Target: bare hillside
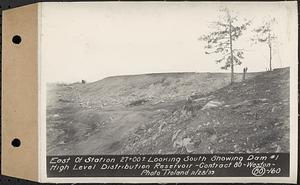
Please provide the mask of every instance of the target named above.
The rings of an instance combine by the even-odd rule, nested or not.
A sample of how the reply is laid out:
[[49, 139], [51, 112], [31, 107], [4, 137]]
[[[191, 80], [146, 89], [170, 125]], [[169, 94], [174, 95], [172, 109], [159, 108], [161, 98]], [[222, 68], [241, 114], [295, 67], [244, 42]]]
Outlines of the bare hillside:
[[274, 152], [287, 151], [289, 114], [287, 110], [289, 105], [289, 68], [269, 72], [249, 74], [247, 81], [241, 82], [241, 75], [237, 74], [236, 84], [229, 85], [230, 79], [229, 74], [200, 73], [173, 73], [110, 77], [93, 83], [64, 85], [53, 84], [48, 86], [47, 95], [47, 155], [84, 154], [129, 154], [205, 153], [248, 152]]
[[171, 113], [162, 119], [154, 120], [143, 125], [134, 132], [128, 136], [127, 140], [120, 151], [125, 154], [130, 153], [161, 153], [165, 154], [174, 153], [255, 153], [282, 152], [289, 152], [289, 68], [284, 69], [277, 69], [271, 72], [266, 72], [246, 81], [227, 86], [211, 93], [201, 96], [195, 96], [190, 100], [185, 102]]
[[[225, 86], [230, 82], [230, 74], [226, 73], [155, 73], [153, 74], [133, 75], [109, 77], [96, 82], [87, 84], [78, 88], [82, 101], [89, 104], [94, 107], [101, 108], [111, 106], [123, 106], [147, 103], [147, 102], [153, 104], [163, 102], [171, 102], [184, 99], [191, 95], [198, 94], [205, 94]], [[236, 81], [241, 81], [242, 75], [240, 74], [236, 74]], [[247, 75], [250, 78], [256, 74], [251, 73]]]

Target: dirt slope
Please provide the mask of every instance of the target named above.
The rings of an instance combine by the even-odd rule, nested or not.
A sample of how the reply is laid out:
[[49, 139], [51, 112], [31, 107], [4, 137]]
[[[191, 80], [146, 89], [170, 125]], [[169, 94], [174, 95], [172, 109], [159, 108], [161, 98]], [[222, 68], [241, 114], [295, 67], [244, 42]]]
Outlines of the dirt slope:
[[163, 119], [156, 120], [145, 124], [147, 129], [141, 129], [130, 135], [124, 144], [121, 153], [161, 153], [165, 154], [174, 153], [234, 153], [239, 152], [243, 153], [268, 152], [285, 152], [289, 151], [289, 68], [279, 69], [272, 72], [266, 72], [244, 82], [237, 83], [230, 85], [204, 96], [195, 96], [185, 102], [183, 106], [173, 111], [171, 115], [167, 116]]
[[107, 78], [97, 82], [86, 84], [56, 85], [49, 85], [47, 92], [47, 155], [82, 154], [96, 154], [179, 153], [215, 153], [240, 152], [287, 151], [288, 135], [288, 113], [289, 99], [289, 69], [282, 69], [272, 72], [257, 74], [249, 74], [247, 82], [240, 82], [241, 75], [237, 75], [237, 83], [229, 86], [230, 74], [196, 73], [156, 74], [116, 77]]
[[[82, 101], [98, 108], [111, 107], [115, 108], [117, 107], [129, 105], [130, 103], [134, 104], [144, 103], [148, 102], [153, 104], [161, 102], [172, 102], [184, 99], [188, 96], [198, 93], [199, 94], [205, 94], [225, 86], [230, 82], [230, 74], [226, 73], [156, 73], [152, 74], [134, 75], [109, 77], [99, 81], [87, 84], [83, 87], [79, 89], [80, 97]], [[240, 74], [236, 74], [236, 81], [241, 81], [242, 75]], [[249, 78], [255, 75], [254, 73], [249, 74]]]

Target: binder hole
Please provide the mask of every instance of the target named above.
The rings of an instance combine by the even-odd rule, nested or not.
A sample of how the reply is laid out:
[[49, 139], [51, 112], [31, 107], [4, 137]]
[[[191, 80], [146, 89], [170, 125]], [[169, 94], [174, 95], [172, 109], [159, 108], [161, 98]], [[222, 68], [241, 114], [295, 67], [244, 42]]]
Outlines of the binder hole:
[[17, 138], [16, 138], [12, 140], [11, 145], [14, 147], [19, 147], [21, 145], [21, 141]]
[[15, 44], [20, 44], [21, 42], [21, 37], [19, 35], [15, 35], [14, 37], [13, 35], [12, 42]]

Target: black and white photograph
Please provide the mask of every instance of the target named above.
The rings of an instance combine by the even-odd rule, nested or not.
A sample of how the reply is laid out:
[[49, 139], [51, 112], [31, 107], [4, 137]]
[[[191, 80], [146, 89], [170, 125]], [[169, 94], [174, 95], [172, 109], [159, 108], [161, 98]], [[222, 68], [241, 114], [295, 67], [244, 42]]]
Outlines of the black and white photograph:
[[192, 3], [93, 3], [47, 4], [42, 13], [43, 21], [41, 31], [41, 54], [43, 81], [46, 85], [46, 156], [115, 155], [152, 155], [163, 156], [167, 155], [264, 154], [272, 154], [291, 153], [291, 126], [297, 122], [291, 122], [290, 106], [291, 100], [291, 80], [298, 78], [291, 71], [297, 68], [297, 16], [295, 3], [273, 3], [243, 2], [213, 3], [204, 2]]

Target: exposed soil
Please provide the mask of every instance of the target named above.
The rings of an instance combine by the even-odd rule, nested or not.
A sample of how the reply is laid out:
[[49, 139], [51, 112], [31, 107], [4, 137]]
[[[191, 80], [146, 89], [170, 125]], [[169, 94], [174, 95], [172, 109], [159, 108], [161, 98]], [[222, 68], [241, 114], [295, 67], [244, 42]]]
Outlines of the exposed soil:
[[274, 152], [289, 152], [289, 67], [268, 72], [249, 74], [246, 81], [241, 81], [241, 75], [237, 74], [236, 83], [229, 85], [230, 76], [226, 74], [217, 74], [209, 73], [201, 74], [193, 73], [159, 74], [117, 77], [111, 77], [97, 82], [84, 84], [56, 84], [48, 85], [47, 92], [47, 155], [98, 154], [162, 154], [185, 153], [251, 153]]

